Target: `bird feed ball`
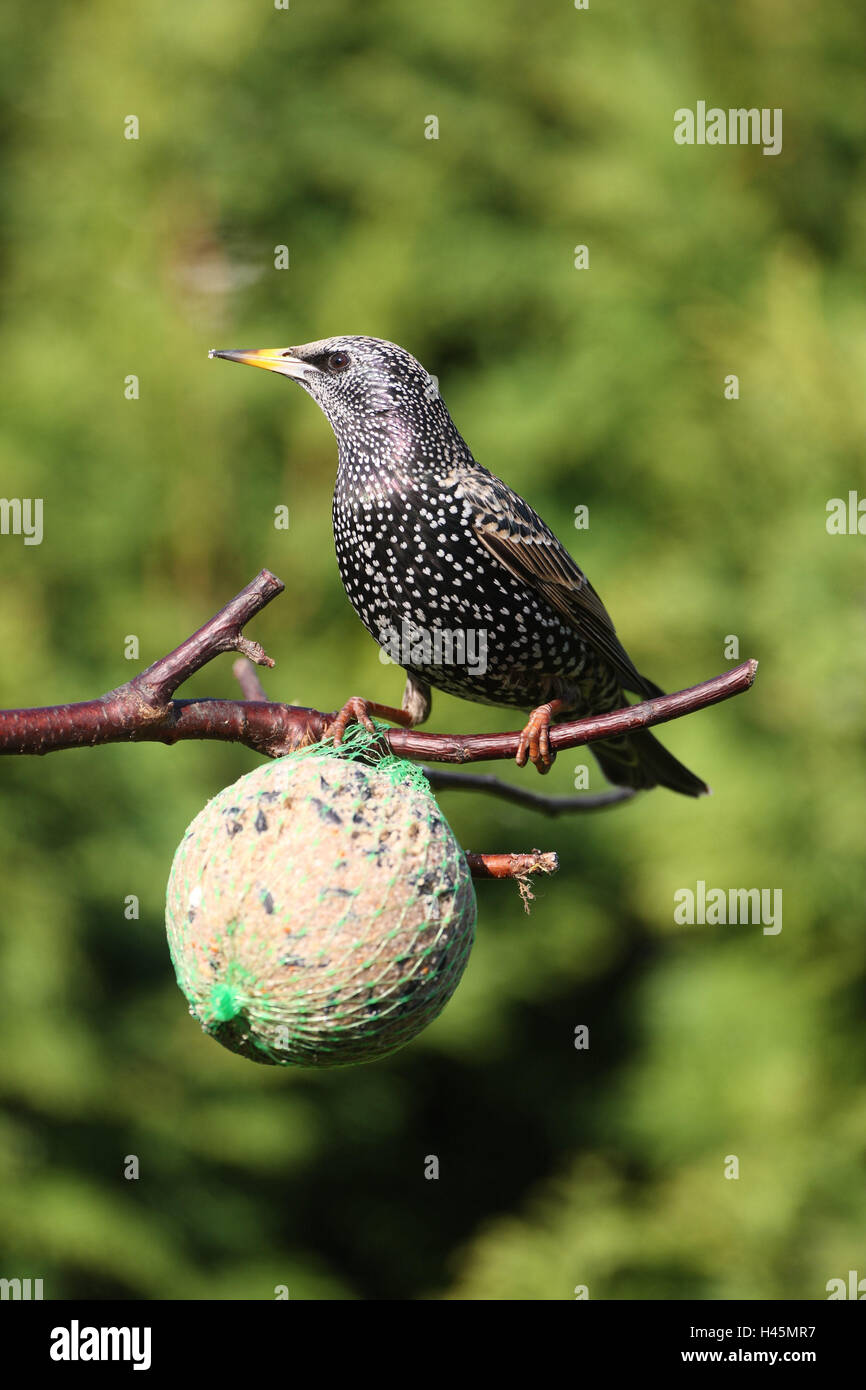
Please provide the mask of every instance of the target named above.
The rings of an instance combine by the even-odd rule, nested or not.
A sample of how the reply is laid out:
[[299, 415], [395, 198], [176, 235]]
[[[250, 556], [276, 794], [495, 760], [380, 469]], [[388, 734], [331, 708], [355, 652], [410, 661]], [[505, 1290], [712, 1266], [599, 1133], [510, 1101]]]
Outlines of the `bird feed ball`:
[[174, 857], [167, 890], [167, 933], [178, 983], [203, 1029], [229, 1049], [257, 1062], [280, 1065], [338, 1066], [375, 1060], [406, 1044], [440, 1013], [461, 979], [474, 938], [476, 896], [466, 859], [418, 768], [390, 756], [372, 764], [319, 745], [262, 765], [216, 795], [191, 823]]

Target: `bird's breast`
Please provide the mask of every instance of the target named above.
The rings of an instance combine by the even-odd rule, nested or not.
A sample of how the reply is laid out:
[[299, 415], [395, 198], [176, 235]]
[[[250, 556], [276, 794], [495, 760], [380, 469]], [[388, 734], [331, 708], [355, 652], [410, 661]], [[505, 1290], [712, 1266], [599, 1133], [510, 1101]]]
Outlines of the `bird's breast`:
[[539, 595], [509, 572], [485, 547], [474, 529], [472, 511], [454, 483], [415, 483], [399, 478], [371, 480], [360, 489], [351, 475], [338, 476], [333, 511], [335, 544], [340, 574], [349, 599], [365, 626], [398, 664], [409, 667], [432, 684], [468, 698], [523, 705], [526, 700], [506, 698], [515, 681], [524, 686], [553, 675], [574, 671], [582, 662], [583, 645]]

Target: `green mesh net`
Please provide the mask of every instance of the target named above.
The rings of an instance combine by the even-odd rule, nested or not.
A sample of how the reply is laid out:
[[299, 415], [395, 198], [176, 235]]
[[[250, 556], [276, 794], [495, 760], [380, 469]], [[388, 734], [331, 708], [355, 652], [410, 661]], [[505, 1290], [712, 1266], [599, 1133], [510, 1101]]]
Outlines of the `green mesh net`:
[[374, 1060], [406, 1044], [442, 1010], [463, 973], [473, 941], [476, 913], [474, 885], [463, 853], [418, 767], [393, 755], [376, 735], [352, 724], [338, 749], [324, 741], [260, 766], [217, 795], [191, 823], [175, 855], [167, 890], [167, 935], [178, 982], [203, 1029], [232, 1050], [255, 1061], [278, 1065], [335, 1066]]

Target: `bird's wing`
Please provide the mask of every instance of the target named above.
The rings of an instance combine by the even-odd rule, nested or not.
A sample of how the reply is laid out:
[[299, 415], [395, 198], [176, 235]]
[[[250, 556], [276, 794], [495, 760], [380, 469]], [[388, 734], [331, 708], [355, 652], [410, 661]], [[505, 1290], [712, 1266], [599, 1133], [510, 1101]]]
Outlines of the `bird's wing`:
[[625, 689], [649, 698], [661, 694], [660, 688], [640, 675], [620, 643], [611, 620], [597, 593], [571, 556], [549, 528], [526, 502], [486, 469], [477, 464], [472, 470], [462, 469], [453, 479], [455, 493], [471, 507], [474, 530], [482, 544], [506, 569], [541, 595], [556, 612], [615, 669]]

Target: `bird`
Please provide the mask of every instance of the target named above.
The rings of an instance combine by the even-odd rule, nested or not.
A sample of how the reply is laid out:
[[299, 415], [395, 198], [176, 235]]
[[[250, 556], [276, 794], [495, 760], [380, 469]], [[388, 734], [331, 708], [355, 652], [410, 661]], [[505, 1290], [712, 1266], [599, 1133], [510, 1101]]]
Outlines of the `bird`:
[[[260, 367], [293, 380], [315, 400], [333, 429], [339, 451], [332, 517], [338, 568], [347, 596], [366, 629], [406, 671], [406, 685], [399, 711], [353, 696], [338, 713], [337, 739], [355, 718], [371, 729], [370, 712], [387, 712], [393, 720], [411, 728], [430, 717], [433, 687], [469, 700], [528, 712], [515, 759], [546, 774], [554, 760], [549, 734], [552, 722], [608, 712], [626, 706], [626, 691], [647, 700], [664, 692], [635, 669], [596, 590], [552, 530], [521, 496], [474, 458], [441, 397], [438, 382], [407, 349], [384, 339], [346, 334], [279, 349], [211, 349], [209, 356]], [[662, 786], [691, 797], [710, 790], [646, 729], [591, 744], [591, 749], [608, 781], [637, 791]]]

